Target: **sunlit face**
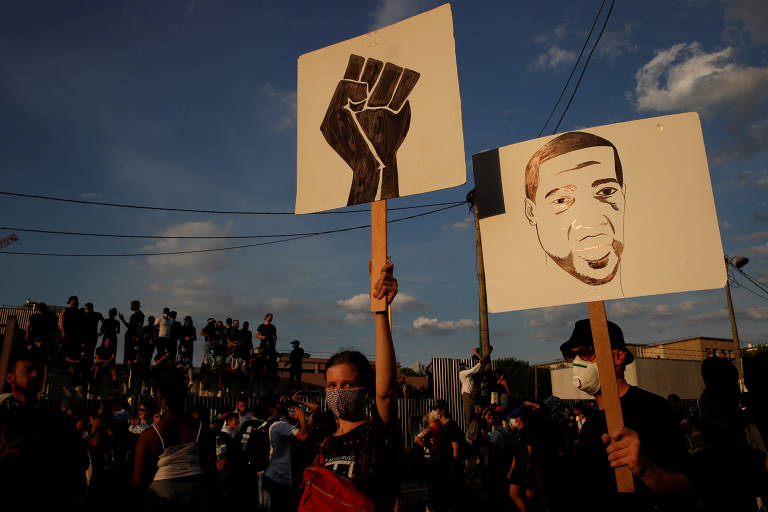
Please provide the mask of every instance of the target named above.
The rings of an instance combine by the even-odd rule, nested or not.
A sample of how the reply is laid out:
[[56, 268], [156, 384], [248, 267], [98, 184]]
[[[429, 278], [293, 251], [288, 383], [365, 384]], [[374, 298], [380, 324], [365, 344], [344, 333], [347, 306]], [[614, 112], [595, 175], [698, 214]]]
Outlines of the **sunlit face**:
[[585, 148], [567, 153], [546, 161], [539, 166], [539, 181], [534, 202], [526, 198], [526, 216], [531, 224], [535, 226], [542, 247], [551, 259], [567, 272], [586, 284], [599, 285], [610, 282], [618, 271], [623, 249], [623, 221], [625, 198], [623, 187], [619, 184], [616, 175], [613, 148], [603, 146]]
[[359, 382], [358, 377], [358, 371], [356, 367], [350, 364], [343, 363], [341, 364], [337, 364], [327, 369], [326, 374], [326, 389], [350, 389], [363, 387], [362, 383]]
[[42, 386], [42, 373], [40, 368], [35, 362], [21, 360], [16, 362], [13, 370], [6, 375], [6, 381], [11, 385], [13, 390], [26, 396], [34, 396], [39, 392]]

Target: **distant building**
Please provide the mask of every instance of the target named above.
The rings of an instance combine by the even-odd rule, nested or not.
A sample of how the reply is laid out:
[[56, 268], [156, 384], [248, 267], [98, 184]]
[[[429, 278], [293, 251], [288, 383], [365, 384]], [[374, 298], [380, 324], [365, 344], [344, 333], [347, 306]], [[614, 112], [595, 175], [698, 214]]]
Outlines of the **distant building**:
[[[626, 344], [635, 357], [635, 361], [626, 367], [625, 378], [628, 383], [665, 397], [670, 394], [675, 393], [683, 399], [698, 399], [705, 386], [700, 371], [702, 361], [708, 357], [722, 357], [731, 360], [737, 368], [741, 368], [741, 354], [735, 342], [730, 339], [698, 336], [653, 344]], [[552, 382], [552, 394], [564, 399], [591, 399], [592, 397], [572, 385], [572, 365], [563, 361], [539, 366], [549, 368]]]

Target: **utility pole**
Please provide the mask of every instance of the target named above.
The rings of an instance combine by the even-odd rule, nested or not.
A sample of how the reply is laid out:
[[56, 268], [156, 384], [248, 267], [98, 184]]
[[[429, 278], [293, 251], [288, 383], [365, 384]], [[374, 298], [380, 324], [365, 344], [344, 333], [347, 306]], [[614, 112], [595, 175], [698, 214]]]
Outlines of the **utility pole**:
[[481, 238], [476, 190], [474, 189], [467, 194], [467, 201], [471, 206], [473, 211], [474, 217], [476, 240], [476, 253], [478, 284], [480, 338], [481, 344], [480, 348], [481, 356], [489, 355], [491, 350], [490, 348], [488, 322], [487, 297], [486, 290], [484, 266]]
[[[740, 342], [734, 311], [731, 294], [729, 281], [727, 278], [725, 289], [733, 338], [737, 349], [738, 367], [740, 383], [744, 386], [744, 378], [743, 365]], [[725, 259], [726, 273], [728, 273], [728, 265], [730, 264], [739, 269], [748, 263], [749, 259], [747, 258], [733, 258], [732, 262], [726, 255]]]

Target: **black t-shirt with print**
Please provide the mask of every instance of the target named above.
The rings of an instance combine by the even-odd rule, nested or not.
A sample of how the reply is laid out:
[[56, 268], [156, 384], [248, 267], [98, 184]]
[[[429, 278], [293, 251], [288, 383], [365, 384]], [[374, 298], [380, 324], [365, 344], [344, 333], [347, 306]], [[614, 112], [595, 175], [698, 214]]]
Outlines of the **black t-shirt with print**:
[[331, 435], [322, 443], [318, 457], [318, 464], [350, 480], [375, 503], [375, 510], [391, 510], [398, 492], [399, 483], [397, 479], [395, 420], [390, 424], [385, 424], [375, 412], [371, 420], [340, 436]]
[[[669, 472], [684, 472], [686, 468], [686, 450], [681, 428], [672, 408], [664, 398], [636, 387], [632, 386], [620, 399], [625, 426], [637, 432], [641, 443], [641, 452], [645, 457]], [[652, 510], [655, 505], [664, 505], [657, 500], [641, 479], [634, 477], [635, 493], [617, 493], [614, 470], [610, 467], [605, 446], [601, 439], [602, 434], [607, 433], [607, 429], [604, 411], [598, 411], [583, 425], [576, 448], [576, 488], [590, 489], [590, 496], [598, 498], [607, 506], [618, 507], [613, 509], [638, 510]], [[592, 507], [597, 504], [592, 500], [584, 502]], [[605, 507], [601, 505], [591, 510]]]

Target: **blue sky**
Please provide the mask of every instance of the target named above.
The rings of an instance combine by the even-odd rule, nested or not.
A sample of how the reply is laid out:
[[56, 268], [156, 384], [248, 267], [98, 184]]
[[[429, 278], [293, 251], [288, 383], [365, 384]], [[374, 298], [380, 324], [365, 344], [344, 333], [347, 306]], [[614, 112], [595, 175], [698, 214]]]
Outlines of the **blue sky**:
[[[293, 211], [296, 185], [296, 57], [304, 53], [353, 37], [439, 5], [430, 1], [383, 0], [367, 2], [86, 2], [76, 5], [48, 0], [6, 4], [0, 23], [0, 158], [1, 190], [91, 200], [203, 209]], [[617, 2], [605, 33], [559, 131], [686, 111], [700, 111], [725, 253], [750, 257], [746, 272], [768, 284], [768, 4], [761, 0], [640, 2]], [[282, 350], [296, 337], [310, 353], [330, 353], [343, 346], [373, 353], [372, 326], [365, 301], [371, 235], [363, 230], [260, 247], [200, 255], [127, 258], [52, 258], [4, 255], [0, 304], [22, 304], [27, 298], [60, 305], [73, 293], [103, 312], [113, 305], [126, 312], [131, 299], [141, 299], [145, 313], [156, 314], [166, 305], [202, 325], [207, 316], [239, 318], [257, 326], [267, 311], [274, 313]], [[474, 153], [536, 137], [568, 75], [600, 4], [598, 0], [548, 2], [455, 2], [453, 10], [467, 161]], [[466, 207], [389, 226], [390, 249], [401, 289], [393, 314], [397, 354], [403, 364], [428, 361], [431, 356], [464, 356], [477, 342], [477, 290], [473, 225]], [[67, 204], [0, 196], [2, 226], [130, 234], [235, 235], [315, 231], [368, 223], [369, 215], [255, 217], [149, 212]], [[608, 317], [621, 325], [630, 342], [651, 343], [693, 335], [731, 337], [724, 291], [717, 290], [607, 302]], [[587, 316], [585, 304], [490, 315], [491, 341], [497, 353], [537, 362], [555, 359], [575, 320]], [[183, 250], [234, 245], [231, 240], [147, 240], [78, 238], [17, 232], [20, 239], [8, 251], [127, 252]], [[768, 300], [734, 287], [736, 315], [743, 343], [767, 343]], [[473, 185], [470, 166], [467, 186], [390, 201], [390, 207], [462, 200]]]

